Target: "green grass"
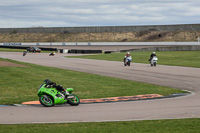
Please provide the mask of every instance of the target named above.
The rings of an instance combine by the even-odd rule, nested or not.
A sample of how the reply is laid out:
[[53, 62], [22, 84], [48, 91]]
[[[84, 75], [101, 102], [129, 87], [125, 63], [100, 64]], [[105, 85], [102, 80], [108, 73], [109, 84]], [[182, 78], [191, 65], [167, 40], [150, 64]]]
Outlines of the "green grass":
[[[158, 65], [160, 64], [165, 65], [180, 66], [191, 67], [195, 67], [200, 68], [200, 51], [170, 51], [160, 52], [159, 50], [156, 54], [159, 60], [158, 61]], [[103, 54], [93, 55], [75, 56], [71, 56], [66, 58], [79, 58], [92, 59], [103, 60], [116, 61], [120, 61], [122, 62], [124, 57], [126, 53], [114, 53], [110, 54]], [[133, 59], [133, 62], [138, 63], [149, 63], [148, 60], [152, 52], [131, 52], [131, 55]]]
[[[46, 67], [32, 64], [24, 63], [15, 61], [7, 60], [12, 62], [25, 65], [30, 67], [0, 67], [0, 80], [1, 84], [0, 91], [0, 104], [15, 104], [27, 101], [38, 100], [37, 93], [39, 86], [43, 83], [44, 79], [48, 78], [55, 82], [64, 86], [65, 87], [70, 87], [74, 88], [74, 93], [78, 95], [81, 99], [90, 98], [102, 98], [120, 96], [131, 96], [143, 94], [154, 94], [169, 95], [175, 93], [182, 93], [182, 90], [174, 89], [155, 85], [147, 84], [120, 79], [91, 74], [87, 74], [85, 73], [50, 67]], [[5, 60], [7, 59], [0, 59], [1, 60]]]
[[0, 52], [22, 52], [26, 49], [17, 49], [5, 48], [0, 48]]
[[134, 121], [124, 122], [126, 121], [118, 122], [104, 122], [84, 123], [72, 123], [52, 124], [31, 124], [11, 125], [0, 125], [0, 133], [36, 133], [40, 132], [45, 133], [43, 132], [54, 133], [63, 133], [67, 132], [74, 133], [199, 133], [200, 129], [200, 119], [198, 118], [194, 118], [192, 119], [185, 119], [165, 120], [154, 120], [138, 121]]
[[[8, 60], [8, 61], [30, 66], [26, 68], [14, 67], [0, 67], [0, 85], [1, 83], [0, 92], [0, 104], [7, 104], [20, 103], [24, 101], [38, 100], [37, 95], [37, 91], [39, 86], [45, 78], [49, 78], [54, 81], [66, 87], [73, 87], [76, 94], [81, 98], [92, 98], [105, 97], [125, 95], [134, 95], [141, 94], [154, 93], [166, 95], [173, 93], [179, 93], [183, 91], [179, 90], [169, 88], [135, 82], [113, 78], [71, 71], [55, 68], [46, 67], [25, 63]], [[8, 125], [0, 125], [0, 133], [29, 133], [33, 133], [44, 132], [53, 133], [58, 132], [62, 133], [66, 132], [77, 133], [120, 133], [124, 132], [129, 133], [135, 132], [136, 133], [186, 133], [190, 132], [193, 133], [200, 133], [200, 118], [195, 118], [193, 119], [186, 119], [164, 120], [133, 121], [123, 122], [105, 122], [83, 123], [73, 123], [51, 124], [30, 124]], [[135, 62], [143, 60], [144, 61], [140, 63], [148, 63], [147, 61], [150, 53], [146, 52], [132, 53]], [[105, 58], [101, 55], [97, 55], [99, 59], [108, 59], [112, 55], [113, 60], [118, 57], [117, 61], [121, 61], [123, 59], [124, 53], [114, 53], [116, 54], [108, 54]], [[194, 55], [189, 52], [183, 55], [189, 55], [192, 59], [194, 56], [194, 63], [198, 64], [196, 55], [200, 52], [194, 52]], [[163, 57], [167, 58], [171, 55], [165, 56], [157, 52], [159, 59], [159, 63]], [[0, 58], [0, 60], [6, 60], [4, 59]], [[182, 57], [181, 53], [179, 57]]]

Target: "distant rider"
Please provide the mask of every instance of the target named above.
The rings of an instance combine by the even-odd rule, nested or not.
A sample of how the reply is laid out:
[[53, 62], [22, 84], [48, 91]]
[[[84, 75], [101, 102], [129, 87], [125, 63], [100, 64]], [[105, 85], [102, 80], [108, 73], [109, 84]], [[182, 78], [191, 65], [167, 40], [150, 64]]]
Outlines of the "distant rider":
[[23, 55], [24, 57], [27, 53], [26, 49], [24, 52], [23, 50]]
[[55, 52], [53, 51], [49, 54], [54, 56], [55, 54]]
[[157, 56], [156, 55], [154, 51], [150, 56], [149, 62], [150, 61], [154, 58], [153, 57]]
[[124, 58], [124, 62], [127, 58], [129, 61], [132, 61], [132, 56], [131, 58], [130, 52], [127, 52], [127, 53]]

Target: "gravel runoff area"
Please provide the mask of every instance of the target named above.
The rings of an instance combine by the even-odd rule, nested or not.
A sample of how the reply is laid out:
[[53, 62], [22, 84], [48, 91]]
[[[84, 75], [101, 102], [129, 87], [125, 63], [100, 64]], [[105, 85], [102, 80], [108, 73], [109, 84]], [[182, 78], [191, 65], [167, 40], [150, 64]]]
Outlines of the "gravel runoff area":
[[[84, 72], [113, 77], [136, 81], [159, 85], [171, 87], [191, 91], [194, 93], [190, 95], [181, 97], [153, 100], [135, 101], [112, 103], [84, 104], [76, 107], [68, 106], [63, 106], [48, 108], [42, 106], [38, 106], [6, 107], [1, 107], [0, 112], [0, 124], [8, 124], [31, 123], [48, 123], [71, 122], [86, 122], [109, 121], [118, 121], [141, 120], [164, 119], [193, 118], [200, 118], [200, 85], [199, 81], [200, 77], [200, 69], [198, 68], [181, 67], [171, 66], [158, 65], [157, 67], [150, 67], [149, 64], [132, 63], [131, 67], [124, 67], [122, 62], [108, 61], [99, 60], [79, 59], [66, 58], [62, 57], [70, 54], [57, 54], [53, 57], [49, 57], [47, 53], [39, 53], [41, 54], [30, 53], [24, 57], [15, 52], [9, 53], [4, 52], [0, 52], [0, 57], [25, 62], [41, 65]], [[51, 61], [48, 60], [51, 58]]]

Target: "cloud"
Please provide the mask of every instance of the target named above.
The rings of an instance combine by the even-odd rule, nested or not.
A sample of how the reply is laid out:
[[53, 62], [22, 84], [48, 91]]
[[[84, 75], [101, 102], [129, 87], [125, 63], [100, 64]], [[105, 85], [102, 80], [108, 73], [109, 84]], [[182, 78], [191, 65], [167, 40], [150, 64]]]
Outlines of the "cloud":
[[3, 28], [40, 26], [47, 27], [62, 27], [85, 26], [112, 26], [135, 25], [152, 25], [175, 24], [184, 24], [199, 23], [200, 13], [199, 15], [200, 7], [199, 9], [200, 2], [197, 0], [140, 0], [103, 0], [99, 1], [89, 0], [30, 0], [8, 0], [10, 1], [1, 0], [0, 5], [0, 27]]

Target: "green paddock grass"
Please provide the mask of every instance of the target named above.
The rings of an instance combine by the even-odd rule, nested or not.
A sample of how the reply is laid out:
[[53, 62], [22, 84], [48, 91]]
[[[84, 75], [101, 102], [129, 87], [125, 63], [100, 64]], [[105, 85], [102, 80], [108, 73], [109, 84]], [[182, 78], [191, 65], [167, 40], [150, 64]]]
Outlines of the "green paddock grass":
[[74, 133], [199, 133], [200, 131], [200, 119], [198, 118], [195, 118], [191, 119], [184, 119], [164, 120], [155, 120], [135, 121], [130, 121], [112, 122], [108, 122], [78, 123], [72, 123], [52, 124], [30, 124], [10, 125], [0, 125], [0, 132], [5, 133], [36, 133], [40, 132], [45, 133], [43, 132], [54, 133], [67, 133], [65, 132]]
[[[156, 63], [163, 65], [180, 66], [191, 67], [195, 67], [200, 68], [200, 51], [164, 51], [166, 52], [157, 51], [156, 54], [158, 58], [158, 62]], [[79, 58], [92, 59], [103, 60], [116, 61], [120, 61], [122, 62], [124, 57], [126, 53], [113, 53], [109, 54], [104, 54], [92, 55], [74, 56], [67, 56], [67, 58]], [[131, 52], [131, 55], [133, 59], [133, 62], [138, 63], [145, 63], [149, 64], [148, 58], [149, 60], [150, 56], [150, 54], [153, 52]]]
[[26, 50], [24, 49], [17, 49], [5, 48], [0, 48], [0, 52], [22, 52]]
[[28, 66], [30, 67], [0, 67], [0, 79], [1, 83], [0, 92], [0, 104], [18, 104], [27, 101], [38, 100], [37, 93], [39, 86], [43, 83], [44, 79], [48, 78], [57, 83], [62, 85], [66, 88], [67, 87], [74, 88], [74, 93], [78, 95], [81, 99], [92, 98], [103, 98], [121, 96], [131, 96], [145, 94], [158, 94], [166, 96], [175, 93], [183, 93], [183, 91], [181, 90], [160, 86], [148, 84], [136, 82], [121, 79], [102, 76], [98, 75], [90, 74], [62, 69], [50, 67], [41, 66], [32, 64], [24, 63], [0, 58], [0, 60], [8, 61]]

